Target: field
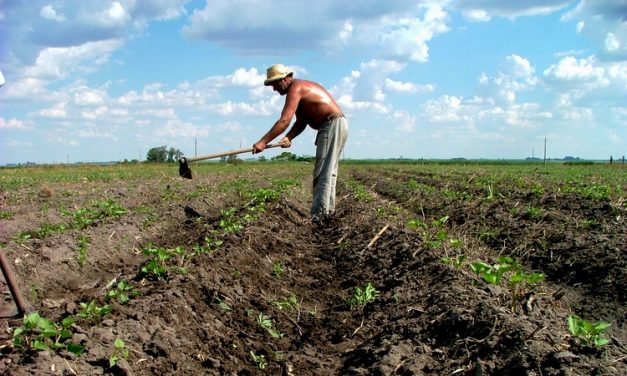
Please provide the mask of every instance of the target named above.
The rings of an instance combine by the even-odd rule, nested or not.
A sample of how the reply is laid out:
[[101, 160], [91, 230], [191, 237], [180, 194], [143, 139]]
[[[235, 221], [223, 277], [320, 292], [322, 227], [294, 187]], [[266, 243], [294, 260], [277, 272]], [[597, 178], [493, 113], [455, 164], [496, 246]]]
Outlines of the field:
[[[627, 375], [627, 212], [627, 169], [620, 165], [409, 163], [344, 163], [340, 166], [336, 216], [315, 227], [308, 219], [312, 165], [304, 163], [193, 164], [194, 180], [179, 179], [175, 165], [56, 166], [0, 169], [0, 245], [16, 275], [22, 294], [37, 313], [0, 320], [0, 374], [11, 375], [456, 375]], [[14, 307], [6, 285], [0, 283], [4, 309]]]

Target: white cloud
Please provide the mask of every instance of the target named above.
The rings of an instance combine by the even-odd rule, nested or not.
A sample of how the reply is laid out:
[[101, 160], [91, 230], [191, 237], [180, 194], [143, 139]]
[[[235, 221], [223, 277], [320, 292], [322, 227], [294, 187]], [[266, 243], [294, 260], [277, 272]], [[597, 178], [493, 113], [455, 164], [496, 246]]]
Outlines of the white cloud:
[[61, 22], [66, 20], [65, 15], [57, 13], [55, 9], [50, 5], [46, 5], [41, 8], [40, 15], [42, 17], [49, 20]]
[[4, 118], [0, 117], [0, 129], [23, 129], [27, 128], [27, 125], [21, 120], [19, 120], [15, 118], [13, 118], [6, 120]]
[[413, 133], [416, 127], [416, 118], [415, 116], [403, 111], [397, 111], [392, 114], [392, 119], [395, 123], [395, 128], [398, 132], [403, 133]]
[[42, 117], [51, 118], [62, 119], [67, 117], [67, 108], [66, 110], [67, 104], [64, 102], [60, 102], [49, 108], [40, 110], [35, 114]]
[[413, 83], [409, 82], [405, 82], [395, 81], [385, 77], [384, 84], [384, 88], [390, 92], [409, 93], [434, 92], [435, 88], [433, 85], [420, 85]]
[[519, 1], [485, 0], [458, 0], [453, 5], [455, 8], [460, 10], [465, 17], [472, 21], [484, 21], [493, 17], [503, 17], [514, 18], [524, 16], [545, 15], [553, 13], [569, 5], [572, 0], [541, 0]]
[[608, 55], [612, 61], [618, 58], [623, 60], [627, 59], [627, 22], [625, 22], [627, 13], [627, 2], [624, 0], [587, 0], [578, 2], [576, 7], [562, 16], [562, 20], [566, 21], [577, 20], [577, 31], [595, 41], [600, 48], [599, 58], [604, 58]]
[[[271, 5], [259, 0], [234, 0], [226, 2], [208, 0], [204, 9], [196, 9], [189, 18], [188, 24], [183, 27], [183, 34], [190, 39], [203, 39], [248, 54], [275, 55], [297, 50], [318, 50], [331, 46], [335, 49], [352, 48], [375, 48], [383, 59], [410, 59], [421, 63], [428, 59], [428, 42], [436, 35], [448, 31], [448, 16], [444, 9], [434, 3], [422, 3], [406, 0], [389, 3], [376, 1], [342, 2], [331, 0], [319, 0], [313, 8], [307, 0], [277, 1]], [[276, 9], [281, 9], [280, 13], [291, 15], [276, 23]]]
[[604, 68], [594, 65], [594, 58], [585, 58], [577, 60], [575, 57], [565, 57], [556, 64], [552, 65], [544, 71], [544, 76], [548, 79], [565, 82], [594, 83], [602, 83], [604, 75]]
[[537, 85], [538, 80], [535, 74], [535, 69], [527, 59], [518, 55], [510, 55], [505, 58], [499, 68], [499, 70], [495, 76], [489, 78], [486, 74], [482, 74], [479, 79], [480, 89], [480, 94], [493, 99], [500, 105], [506, 105], [514, 103], [516, 100], [518, 92], [532, 88]]
[[606, 37], [605, 42], [605, 49], [609, 52], [614, 52], [619, 50], [620, 48], [620, 42], [614, 33], [610, 32], [609, 32]]

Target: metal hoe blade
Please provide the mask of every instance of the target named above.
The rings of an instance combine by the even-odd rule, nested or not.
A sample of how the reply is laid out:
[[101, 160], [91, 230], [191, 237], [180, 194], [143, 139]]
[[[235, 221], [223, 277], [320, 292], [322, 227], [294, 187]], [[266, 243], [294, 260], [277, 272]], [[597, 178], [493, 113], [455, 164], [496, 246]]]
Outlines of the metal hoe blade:
[[190, 168], [189, 167], [187, 159], [185, 157], [181, 157], [179, 160], [179, 175], [184, 178], [191, 179], [192, 179], [192, 172]]

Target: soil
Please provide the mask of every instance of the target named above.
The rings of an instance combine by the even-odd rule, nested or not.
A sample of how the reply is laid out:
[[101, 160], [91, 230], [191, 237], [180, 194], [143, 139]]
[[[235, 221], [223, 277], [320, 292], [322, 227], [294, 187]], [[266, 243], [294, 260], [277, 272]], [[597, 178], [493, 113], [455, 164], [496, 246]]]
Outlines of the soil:
[[[338, 184], [336, 215], [313, 225], [308, 216], [310, 198], [309, 165], [293, 167], [257, 167], [225, 166], [194, 173], [194, 181], [177, 178], [173, 167], [149, 179], [88, 177], [82, 180], [26, 185], [0, 191], [3, 216], [0, 220], [0, 241], [25, 298], [40, 315], [57, 322], [80, 313], [82, 303], [111, 304], [112, 310], [94, 323], [79, 319], [71, 326], [72, 341], [86, 347], [79, 357], [65, 350], [36, 351], [14, 348], [11, 339], [13, 330], [23, 324], [18, 316], [0, 320], [0, 374], [11, 375], [520, 375], [627, 375], [627, 255], [626, 206], [624, 197], [603, 200], [568, 193], [557, 184], [534, 191], [527, 185], [494, 182], [490, 186], [472, 184], [486, 175], [370, 166], [342, 166]], [[502, 255], [512, 256], [524, 270], [545, 273], [544, 281], [513, 294], [506, 283], [488, 284], [469, 268], [470, 262], [480, 260], [493, 264]], [[128, 210], [123, 215], [97, 220], [85, 228], [57, 231], [41, 238], [19, 239], [19, 233], [69, 221], [68, 213], [110, 199]], [[252, 187], [268, 187], [279, 179], [293, 181], [238, 231], [226, 232], [225, 209], [232, 208], [237, 219], [250, 212], [254, 199], [241, 193]], [[612, 323], [605, 333], [610, 343], [602, 347], [586, 346], [568, 332], [568, 315]], [[141, 271], [150, 261], [143, 249], [152, 248], [190, 250], [202, 244], [212, 244], [211, 251], [170, 260], [167, 272], [159, 278]], [[125, 304], [106, 298], [108, 290], [124, 279], [140, 293]], [[377, 297], [360, 308], [350, 303], [355, 289], [369, 284], [378, 291]], [[109, 362], [116, 338], [122, 339], [129, 353], [112, 366]], [[82, 266], [77, 257], [80, 238], [89, 239], [86, 260]], [[441, 261], [445, 255], [468, 257], [460, 268]], [[13, 306], [6, 285], [2, 285], [5, 309]], [[445, 230], [444, 241], [434, 243], [437, 230]], [[271, 320], [272, 331], [260, 326], [259, 319]], [[407, 226], [411, 219], [418, 219], [424, 226]], [[279, 305], [293, 295], [292, 306]], [[539, 214], [527, 209], [541, 207]]]

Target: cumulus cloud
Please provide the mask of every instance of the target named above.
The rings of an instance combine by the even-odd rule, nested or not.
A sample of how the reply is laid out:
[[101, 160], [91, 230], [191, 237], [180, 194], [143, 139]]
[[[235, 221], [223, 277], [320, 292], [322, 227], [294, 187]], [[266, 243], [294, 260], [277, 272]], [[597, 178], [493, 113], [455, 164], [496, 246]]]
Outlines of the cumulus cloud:
[[577, 31], [582, 34], [595, 40], [600, 48], [599, 58], [611, 60], [621, 59], [619, 60], [627, 60], [627, 21], [627, 2], [623, 0], [587, 0], [578, 2], [576, 7], [562, 16], [563, 21], [577, 21]]
[[482, 74], [479, 79], [480, 89], [480, 93], [485, 96], [492, 98], [501, 105], [512, 104], [516, 99], [518, 92], [529, 89], [537, 85], [538, 80], [535, 74], [535, 69], [527, 59], [518, 55], [511, 55], [506, 57], [500, 66], [499, 70], [495, 76], [489, 78], [486, 74]]
[[453, 5], [456, 9], [460, 10], [465, 17], [472, 21], [487, 21], [494, 17], [503, 17], [514, 18], [524, 16], [543, 15], [550, 14], [569, 5], [572, 0], [538, 0], [516, 1], [488, 0], [458, 0]]
[[[392, 3], [375, 1], [339, 2], [332, 0], [319, 0], [313, 8], [307, 0], [281, 0], [273, 2], [272, 7], [262, 0], [235, 0], [227, 2], [216, 0], [207, 0], [205, 8], [194, 10], [182, 32], [187, 38], [207, 40], [238, 51], [243, 54], [288, 54], [292, 51], [319, 49], [328, 46], [343, 48], [375, 47], [381, 54], [381, 58], [399, 58], [423, 62], [428, 59], [428, 43], [435, 35], [448, 31], [448, 15], [441, 7], [432, 3], [418, 3], [406, 0], [397, 1]], [[291, 15], [276, 23], [276, 9], [281, 9], [281, 13]]]
[[0, 117], [0, 129], [24, 129], [28, 127], [24, 121], [13, 118], [6, 120], [2, 117]]

